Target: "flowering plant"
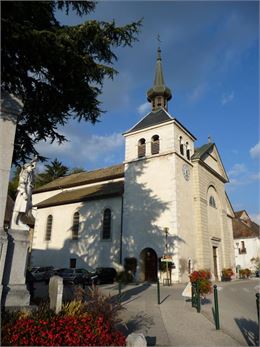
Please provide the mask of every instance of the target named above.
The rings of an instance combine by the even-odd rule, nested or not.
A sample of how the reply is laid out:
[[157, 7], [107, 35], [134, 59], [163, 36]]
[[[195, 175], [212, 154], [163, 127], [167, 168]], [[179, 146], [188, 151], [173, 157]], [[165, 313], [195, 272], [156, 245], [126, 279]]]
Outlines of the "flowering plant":
[[234, 274], [233, 270], [230, 268], [224, 268], [222, 271], [222, 280], [231, 280], [231, 278]]
[[239, 272], [239, 277], [243, 279], [248, 278], [249, 278], [251, 274], [251, 270], [247, 268], [245, 269], [240, 269]]
[[196, 271], [193, 271], [189, 277], [192, 284], [195, 283], [197, 284], [200, 295], [202, 295], [203, 296], [212, 292], [212, 284], [210, 280], [211, 279], [211, 275], [210, 271], [206, 270], [200, 270]]
[[[120, 303], [113, 301], [111, 297], [108, 297], [102, 294], [95, 288], [89, 289], [87, 293], [82, 293], [78, 291], [75, 296], [75, 300], [63, 305], [62, 310], [57, 314], [49, 308], [48, 302], [41, 304], [36, 311], [20, 311], [12, 313], [6, 312], [2, 320], [2, 345], [11, 346], [126, 346], [125, 336], [121, 332], [117, 330], [117, 324], [121, 321], [118, 317], [120, 312], [123, 308]], [[88, 301], [83, 301], [83, 297], [86, 294]]]
[[14, 325], [10, 323], [5, 324], [2, 328], [2, 341], [3, 345], [18, 346], [101, 346], [125, 346], [125, 336], [119, 331], [112, 329], [110, 323], [104, 320], [103, 315], [95, 318], [92, 315], [86, 314], [77, 317], [75, 316], [56, 316], [52, 319], [46, 319], [22, 318], [17, 320]]

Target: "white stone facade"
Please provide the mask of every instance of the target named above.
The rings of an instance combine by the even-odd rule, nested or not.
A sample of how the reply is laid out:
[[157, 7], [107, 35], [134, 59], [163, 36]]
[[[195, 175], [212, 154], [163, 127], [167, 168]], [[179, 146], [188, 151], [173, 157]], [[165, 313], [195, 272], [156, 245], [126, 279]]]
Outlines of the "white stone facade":
[[[125, 160], [122, 166], [122, 177], [105, 177], [101, 180], [79, 183], [75, 181], [72, 185], [62, 186], [61, 179], [54, 189], [46, 189], [35, 193], [33, 199], [37, 208], [32, 257], [32, 265], [52, 265], [56, 267], [68, 267], [74, 258], [77, 267], [114, 266], [115, 263], [124, 263], [125, 258], [135, 258], [137, 262], [136, 278], [140, 281], [157, 279], [159, 259], [165, 255], [171, 258], [175, 266], [171, 271], [171, 279], [176, 282], [186, 282], [190, 271], [197, 269], [209, 269], [220, 280], [222, 267], [235, 267], [232, 223], [233, 211], [225, 192], [225, 185], [228, 179], [215, 144], [209, 143], [195, 150], [196, 138], [176, 119], [170, 116], [165, 107], [158, 107], [159, 103], [166, 105], [171, 96], [170, 89], [159, 83], [164, 83], [161, 67], [160, 51], [158, 51], [155, 85], [148, 92], [152, 107], [152, 111], [124, 134], [125, 140]], [[108, 241], [102, 239], [103, 218], [105, 209], [111, 210], [111, 237]], [[125, 189], [113, 197], [100, 194], [105, 187], [122, 181]], [[79, 211], [80, 227], [78, 240], [72, 240], [73, 214]], [[53, 215], [52, 235], [51, 240], [45, 241], [48, 215]], [[104, 185], [100, 192], [90, 193], [99, 183]], [[80, 191], [85, 192], [84, 199], [76, 201], [74, 196], [83, 196]], [[94, 177], [94, 173], [89, 174]]]

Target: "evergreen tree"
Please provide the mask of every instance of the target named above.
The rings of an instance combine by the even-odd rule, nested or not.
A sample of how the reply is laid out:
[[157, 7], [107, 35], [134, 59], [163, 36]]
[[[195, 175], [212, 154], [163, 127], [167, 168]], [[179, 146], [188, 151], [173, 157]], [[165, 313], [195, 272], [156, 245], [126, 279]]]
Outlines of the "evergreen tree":
[[117, 57], [112, 49], [121, 46], [131, 46], [134, 41], [141, 25], [140, 21], [134, 22], [121, 27], [116, 26], [115, 22], [101, 22], [94, 20], [89, 20], [82, 24], [74, 26], [61, 25], [55, 17], [55, 10], [65, 10], [67, 15], [73, 10], [80, 16], [87, 15], [95, 9], [95, 3], [91, 1], [1, 1], [2, 14], [1, 41], [2, 45], [1, 88], [2, 92], [9, 92], [20, 98], [24, 105], [23, 111], [18, 120], [15, 141], [13, 163], [23, 162], [33, 155], [38, 154], [34, 146], [38, 141], [50, 139], [56, 140], [60, 143], [66, 140], [64, 136], [57, 131], [57, 126], [66, 124], [70, 118], [88, 121], [95, 123], [104, 111], [101, 107], [98, 98], [101, 93], [104, 77], [113, 78], [117, 71], [111, 66]]
[[35, 188], [37, 188], [50, 182], [58, 178], [65, 176], [69, 171], [68, 167], [64, 165], [56, 158], [49, 164], [45, 164], [45, 171], [41, 173], [39, 173], [36, 177]]

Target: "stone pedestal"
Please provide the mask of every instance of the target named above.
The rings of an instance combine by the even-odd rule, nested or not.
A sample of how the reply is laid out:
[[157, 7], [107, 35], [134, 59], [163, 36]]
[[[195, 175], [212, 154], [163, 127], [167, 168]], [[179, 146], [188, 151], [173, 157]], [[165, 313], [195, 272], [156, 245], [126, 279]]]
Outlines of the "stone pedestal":
[[25, 280], [25, 275], [27, 262], [27, 258], [29, 245], [29, 230], [8, 230], [8, 245], [6, 257], [4, 273], [3, 280], [3, 286], [2, 305], [9, 307], [14, 307], [28, 306], [30, 302], [30, 295], [26, 287]]
[[0, 227], [0, 300], [2, 296], [2, 291], [3, 287], [2, 282], [4, 271], [5, 261], [7, 252], [8, 242], [7, 234], [2, 227], [1, 229]]
[[16, 98], [14, 96], [4, 92], [2, 92], [1, 99], [0, 127], [0, 295], [2, 295], [2, 284], [4, 273], [4, 268], [6, 263], [5, 259], [7, 252], [7, 243], [8, 245], [7, 235], [3, 228], [4, 226], [4, 219], [7, 197], [8, 185], [11, 166], [14, 146], [14, 141], [16, 129], [17, 117], [22, 111], [23, 104]]

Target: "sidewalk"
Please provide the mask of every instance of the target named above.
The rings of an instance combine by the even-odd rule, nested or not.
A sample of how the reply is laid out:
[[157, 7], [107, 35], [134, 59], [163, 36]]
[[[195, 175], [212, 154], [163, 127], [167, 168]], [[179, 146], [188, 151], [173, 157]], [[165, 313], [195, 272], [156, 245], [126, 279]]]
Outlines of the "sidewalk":
[[[217, 331], [214, 324], [207, 319], [204, 315], [197, 313], [195, 309], [191, 307], [191, 302], [186, 301], [187, 298], [182, 297], [181, 294], [185, 286], [182, 284], [176, 284], [171, 287], [165, 287], [161, 286], [161, 304], [157, 305], [157, 289], [156, 285], [140, 284], [138, 285], [128, 285], [122, 289], [122, 303], [126, 310], [120, 315], [126, 323], [128, 329], [127, 334], [134, 332], [142, 332], [146, 337], [149, 346], [241, 346], [241, 344], [226, 334], [221, 330]], [[114, 285], [102, 287], [102, 291], [107, 294], [114, 295], [118, 295], [118, 287]]]

